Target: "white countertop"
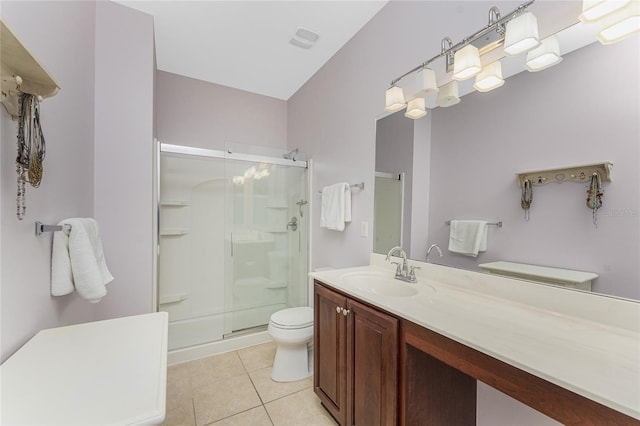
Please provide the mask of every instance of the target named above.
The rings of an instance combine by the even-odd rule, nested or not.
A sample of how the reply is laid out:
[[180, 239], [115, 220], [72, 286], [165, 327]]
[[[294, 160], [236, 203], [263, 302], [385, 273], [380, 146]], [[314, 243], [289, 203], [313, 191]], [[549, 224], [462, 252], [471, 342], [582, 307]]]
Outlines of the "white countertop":
[[413, 261], [409, 262], [422, 267], [417, 271], [418, 283], [406, 285], [416, 286], [418, 294], [408, 297], [390, 297], [359, 290], [345, 284], [343, 276], [348, 273], [373, 271], [386, 274], [393, 280], [395, 266], [384, 262], [384, 256], [372, 254], [371, 266], [314, 272], [310, 276], [334, 288], [436, 332], [567, 389], [640, 420], [640, 302], [632, 301], [550, 286], [539, 285], [504, 277]]
[[40, 331], [0, 367], [1, 392], [0, 423], [15, 425], [99, 425], [159, 424], [165, 419], [168, 315], [164, 312], [147, 314], [44, 330]]

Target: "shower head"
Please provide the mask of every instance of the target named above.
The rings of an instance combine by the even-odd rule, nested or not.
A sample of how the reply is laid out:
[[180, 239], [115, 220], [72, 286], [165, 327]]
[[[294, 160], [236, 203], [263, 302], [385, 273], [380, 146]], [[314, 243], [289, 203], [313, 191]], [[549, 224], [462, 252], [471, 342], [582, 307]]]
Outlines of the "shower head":
[[298, 148], [292, 150], [287, 153], [282, 155], [283, 158], [295, 161], [296, 159], [295, 157], [298, 153]]

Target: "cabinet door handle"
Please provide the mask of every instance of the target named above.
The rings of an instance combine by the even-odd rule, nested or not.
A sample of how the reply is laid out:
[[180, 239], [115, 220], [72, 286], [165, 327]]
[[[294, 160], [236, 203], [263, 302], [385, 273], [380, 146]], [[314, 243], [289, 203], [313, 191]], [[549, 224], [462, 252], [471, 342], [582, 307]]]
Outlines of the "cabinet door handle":
[[336, 311], [339, 315], [340, 312], [341, 314], [342, 308], [338, 306], [337, 308], [336, 306]]
[[342, 307], [342, 312], [344, 316], [347, 316], [350, 312], [351, 311], [343, 308]]

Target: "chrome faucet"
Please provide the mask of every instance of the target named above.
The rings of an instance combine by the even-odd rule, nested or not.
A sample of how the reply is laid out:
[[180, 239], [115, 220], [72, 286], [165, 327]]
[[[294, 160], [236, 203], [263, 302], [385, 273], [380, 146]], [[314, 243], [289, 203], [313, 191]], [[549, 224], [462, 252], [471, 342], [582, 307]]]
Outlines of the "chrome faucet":
[[403, 260], [402, 263], [396, 262], [390, 262], [393, 264], [397, 265], [396, 269], [395, 278], [404, 281], [413, 283], [417, 282], [415, 273], [415, 269], [420, 269], [420, 268], [408, 264], [406, 253], [400, 246], [396, 246], [389, 250], [386, 257], [386, 261], [390, 261], [390, 258], [393, 253], [398, 252], [400, 256]]
[[432, 249], [436, 249], [439, 255], [440, 258], [441, 256], [442, 258], [443, 254], [440, 248], [437, 244], [432, 244], [428, 249], [426, 255], [426, 261], [429, 262], [429, 260]]

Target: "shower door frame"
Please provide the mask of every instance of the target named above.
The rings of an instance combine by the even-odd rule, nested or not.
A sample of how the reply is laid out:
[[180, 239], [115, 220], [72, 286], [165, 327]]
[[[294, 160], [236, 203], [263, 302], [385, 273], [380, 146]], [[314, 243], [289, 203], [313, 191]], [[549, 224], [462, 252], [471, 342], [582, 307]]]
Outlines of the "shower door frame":
[[[160, 228], [161, 199], [160, 201], [161, 153], [168, 153], [227, 160], [271, 164], [279, 166], [288, 166], [308, 169], [306, 187], [309, 219], [307, 225], [306, 261], [308, 274], [310, 269], [311, 251], [312, 243], [311, 238], [311, 214], [314, 202], [311, 196], [313, 160], [293, 160], [262, 155], [235, 153], [230, 150], [224, 151], [164, 143], [156, 139], [155, 157], [154, 162], [156, 178], [154, 182], [153, 201], [155, 208], [155, 214], [153, 218], [154, 234], [153, 277], [153, 312], [159, 311], [159, 299], [160, 291], [159, 286]], [[307, 305], [312, 298], [308, 287], [308, 276], [299, 285], [306, 285], [307, 299]], [[206, 346], [222, 342], [223, 341], [216, 341], [201, 344]], [[180, 351], [185, 349], [175, 349]]]

